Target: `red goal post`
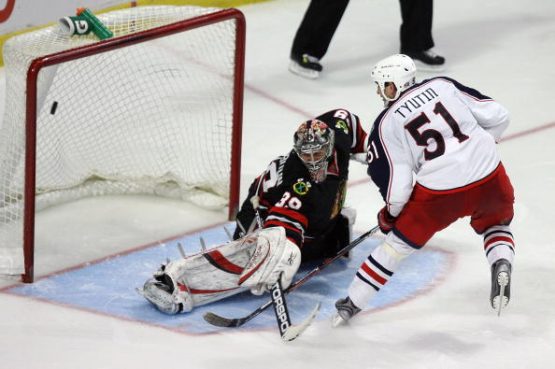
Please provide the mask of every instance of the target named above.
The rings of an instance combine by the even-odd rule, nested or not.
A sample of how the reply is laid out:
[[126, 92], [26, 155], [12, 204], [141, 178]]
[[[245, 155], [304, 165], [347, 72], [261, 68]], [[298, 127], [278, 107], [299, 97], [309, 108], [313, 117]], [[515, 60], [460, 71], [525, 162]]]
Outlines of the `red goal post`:
[[[114, 32], [114, 38], [98, 41], [92, 36], [62, 36], [56, 26], [17, 37], [6, 45], [5, 52], [7, 85], [15, 86], [15, 92], [7, 91], [4, 121], [0, 130], [0, 160], [0, 256], [0, 274], [15, 274], [18, 270], [18, 254], [23, 251], [23, 282], [33, 282], [35, 249], [34, 231], [36, 210], [83, 197], [107, 194], [148, 194], [180, 198], [208, 208], [227, 206], [229, 220], [238, 210], [239, 194], [242, 113], [244, 81], [245, 21], [243, 14], [235, 9], [161, 6], [125, 9], [97, 16]], [[20, 49], [25, 53], [31, 47], [62, 50], [45, 54], [32, 59], [26, 73], [23, 91], [18, 91], [17, 70], [9, 65], [21, 65], [20, 55], [10, 59], [10, 52]], [[35, 45], [48, 32], [55, 33], [52, 45]], [[11, 112], [15, 105], [24, 104], [24, 116]], [[66, 48], [55, 43], [72, 42], [77, 38], [77, 45]]]

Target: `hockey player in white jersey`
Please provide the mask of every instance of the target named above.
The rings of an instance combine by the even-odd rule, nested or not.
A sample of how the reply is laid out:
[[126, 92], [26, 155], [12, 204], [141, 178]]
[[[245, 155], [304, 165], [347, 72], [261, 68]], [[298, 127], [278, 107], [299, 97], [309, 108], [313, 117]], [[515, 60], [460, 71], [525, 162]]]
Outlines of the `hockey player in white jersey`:
[[511, 272], [514, 254], [514, 240], [509, 226], [513, 217], [514, 192], [495, 146], [509, 123], [509, 115], [505, 108], [490, 98], [450, 78], [436, 77], [419, 83], [415, 81], [416, 70], [413, 60], [406, 55], [398, 54], [379, 61], [372, 71], [372, 78], [377, 85], [377, 92], [384, 101], [385, 108], [377, 118], [369, 135], [367, 156], [368, 173], [379, 190], [386, 204], [378, 214], [378, 223], [386, 238], [368, 257], [359, 268], [348, 290], [348, 296], [336, 302], [335, 325], [345, 321], [366, 307], [369, 301], [391, 277], [403, 259], [423, 247], [433, 235], [463, 217], [470, 216], [470, 224], [475, 232], [483, 236], [484, 251], [492, 273], [490, 304], [499, 312], [509, 302]]

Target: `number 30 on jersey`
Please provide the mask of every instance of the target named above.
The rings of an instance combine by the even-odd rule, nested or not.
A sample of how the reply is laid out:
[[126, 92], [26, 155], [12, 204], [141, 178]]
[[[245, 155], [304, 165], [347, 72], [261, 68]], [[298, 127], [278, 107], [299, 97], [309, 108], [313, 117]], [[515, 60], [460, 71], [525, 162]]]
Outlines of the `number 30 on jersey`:
[[300, 200], [296, 197], [291, 195], [290, 191], [285, 191], [281, 199], [275, 206], [280, 207], [284, 207], [289, 208], [294, 210], [298, 210], [301, 208], [302, 204], [301, 200]]

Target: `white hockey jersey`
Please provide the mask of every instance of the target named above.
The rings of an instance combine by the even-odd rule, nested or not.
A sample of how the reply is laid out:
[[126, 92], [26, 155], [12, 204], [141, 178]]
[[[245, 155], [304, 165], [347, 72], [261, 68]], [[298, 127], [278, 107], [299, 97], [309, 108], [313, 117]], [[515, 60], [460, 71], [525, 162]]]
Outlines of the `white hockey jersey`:
[[376, 119], [368, 139], [368, 173], [378, 187], [390, 213], [394, 216], [399, 214], [410, 196], [415, 182], [431, 190], [450, 190], [462, 187], [486, 177], [500, 164], [500, 158], [497, 152], [496, 145], [509, 123], [509, 113], [503, 106], [477, 91], [446, 77], [436, 77], [422, 82], [413, 86], [402, 94], [400, 98], [386, 108]]

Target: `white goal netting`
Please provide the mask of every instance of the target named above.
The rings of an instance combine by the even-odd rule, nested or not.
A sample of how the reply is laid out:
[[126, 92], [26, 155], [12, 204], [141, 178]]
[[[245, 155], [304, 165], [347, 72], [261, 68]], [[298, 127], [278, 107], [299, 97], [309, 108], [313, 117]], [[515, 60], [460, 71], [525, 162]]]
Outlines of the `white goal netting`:
[[[49, 206], [88, 196], [112, 194], [149, 194], [180, 198], [208, 208], [221, 208], [228, 205], [230, 190], [230, 170], [233, 158], [232, 148], [234, 83], [236, 43], [236, 22], [232, 18], [184, 31], [174, 32], [169, 26], [181, 21], [217, 13], [220, 9], [193, 7], [158, 6], [132, 8], [98, 15], [99, 19], [114, 33], [114, 38], [124, 39], [143, 31], [161, 27], [170, 31], [148, 41], [127, 43], [107, 51], [87, 55], [80, 47], [100, 43], [92, 33], [86, 36], [68, 36], [57, 25], [11, 38], [3, 47], [6, 70], [6, 97], [4, 117], [0, 129], [0, 274], [18, 274], [23, 272], [24, 210], [29, 201], [25, 196], [25, 178], [34, 170], [36, 174], [35, 199], [37, 211]], [[29, 148], [26, 141], [33, 132], [26, 125], [28, 102], [27, 79], [29, 67], [35, 58], [71, 49], [79, 58], [43, 68], [38, 74], [36, 100], [36, 164], [26, 162]]]

